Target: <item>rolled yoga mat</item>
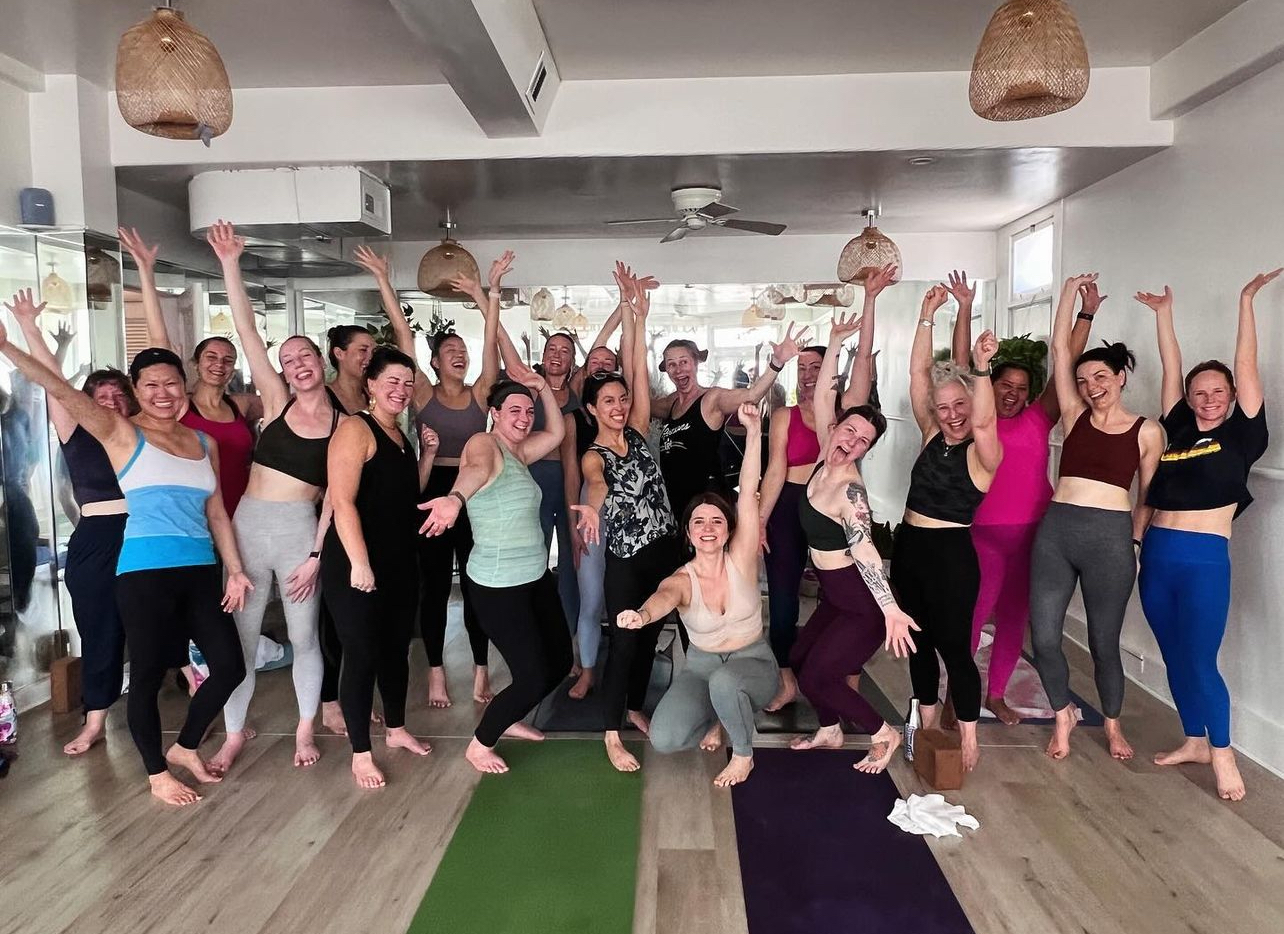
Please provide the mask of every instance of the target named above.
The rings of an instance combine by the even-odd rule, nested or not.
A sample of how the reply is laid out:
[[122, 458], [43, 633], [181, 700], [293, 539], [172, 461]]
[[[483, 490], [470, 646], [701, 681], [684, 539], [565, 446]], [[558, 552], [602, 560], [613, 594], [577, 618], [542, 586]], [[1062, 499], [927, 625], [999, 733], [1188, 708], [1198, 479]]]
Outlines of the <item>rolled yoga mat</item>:
[[756, 748], [751, 778], [733, 788], [732, 799], [749, 934], [911, 934], [973, 934], [973, 929], [923, 837], [905, 833], [886, 820], [899, 794], [890, 776], [856, 773], [851, 766], [865, 756], [864, 750], [793, 750]]
[[[550, 740], [540, 743], [504, 741], [498, 749], [512, 769], [507, 775], [483, 775], [406, 934], [632, 934], [643, 773], [619, 773], [610, 765], [600, 741]], [[641, 756], [640, 745], [630, 744], [631, 751]]]

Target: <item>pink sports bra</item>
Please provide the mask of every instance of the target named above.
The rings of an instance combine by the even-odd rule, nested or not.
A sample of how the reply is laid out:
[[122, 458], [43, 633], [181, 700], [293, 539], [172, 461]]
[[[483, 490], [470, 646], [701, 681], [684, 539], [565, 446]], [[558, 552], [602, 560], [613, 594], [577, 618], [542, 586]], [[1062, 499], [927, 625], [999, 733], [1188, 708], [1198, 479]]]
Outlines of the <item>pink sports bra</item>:
[[812, 466], [819, 459], [820, 447], [816, 432], [805, 425], [800, 408], [796, 406], [785, 409], [789, 419], [789, 425], [786, 451], [787, 467]]

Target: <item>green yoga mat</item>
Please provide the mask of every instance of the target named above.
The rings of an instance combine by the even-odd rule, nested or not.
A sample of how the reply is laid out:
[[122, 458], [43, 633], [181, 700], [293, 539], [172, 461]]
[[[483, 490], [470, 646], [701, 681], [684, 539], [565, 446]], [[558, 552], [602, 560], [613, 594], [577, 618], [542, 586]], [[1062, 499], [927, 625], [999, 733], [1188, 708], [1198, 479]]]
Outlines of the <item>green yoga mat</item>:
[[[408, 934], [627, 934], [632, 930], [642, 791], [642, 772], [623, 774], [611, 768], [600, 740], [549, 740], [542, 743], [503, 742], [500, 751], [512, 769], [508, 774], [482, 777], [409, 928]], [[630, 748], [640, 758], [640, 745]]]

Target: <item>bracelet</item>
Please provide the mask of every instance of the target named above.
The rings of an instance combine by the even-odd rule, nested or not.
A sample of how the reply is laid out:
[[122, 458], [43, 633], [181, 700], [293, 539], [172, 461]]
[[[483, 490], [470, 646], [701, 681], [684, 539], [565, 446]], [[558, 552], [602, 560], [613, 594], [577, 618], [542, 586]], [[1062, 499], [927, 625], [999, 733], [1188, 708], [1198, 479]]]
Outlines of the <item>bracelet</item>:
[[932, 328], [934, 325], [934, 320], [930, 318], [928, 319], [921, 319], [918, 323], [918, 327], [928, 328]]
[[314, 550], [309, 553], [308, 558], [311, 559], [319, 559], [321, 552], [318, 550]]
[[1081, 311], [1076, 315], [1077, 319], [1083, 320], [1090, 323], [1094, 320], [1095, 313], [1092, 314]]
[[970, 374], [975, 377], [991, 377], [991, 368], [988, 367], [982, 371], [973, 365], [969, 367]]
[[783, 370], [784, 366], [783, 364], [779, 365], [778, 366], [774, 360], [769, 360], [769, 368], [775, 372], [779, 373]]
[[462, 508], [466, 506], [467, 502], [466, 498], [458, 491], [452, 489], [447, 496], [452, 496], [458, 499]]
[[643, 607], [638, 610], [640, 617], [644, 616], [643, 623], [648, 624], [652, 621], [651, 616], [649, 611]]

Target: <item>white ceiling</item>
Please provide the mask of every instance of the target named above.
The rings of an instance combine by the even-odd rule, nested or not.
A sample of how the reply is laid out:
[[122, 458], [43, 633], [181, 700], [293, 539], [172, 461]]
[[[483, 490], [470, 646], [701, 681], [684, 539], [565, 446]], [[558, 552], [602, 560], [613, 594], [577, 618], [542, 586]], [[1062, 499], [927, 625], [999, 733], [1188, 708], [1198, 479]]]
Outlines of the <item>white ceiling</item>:
[[[441, 236], [437, 226], [447, 205], [453, 209], [462, 239], [505, 239], [662, 237], [666, 225], [605, 227], [607, 219], [673, 216], [669, 190], [678, 185], [721, 186], [724, 203], [740, 208], [739, 218], [787, 223], [792, 234], [842, 233], [861, 226], [860, 209], [875, 203], [883, 207], [882, 227], [894, 231], [993, 230], [1065, 195], [1094, 183], [1157, 150], [1134, 148], [1065, 148], [1051, 149], [944, 151], [930, 153], [936, 162], [924, 167], [910, 166], [908, 157], [924, 153], [820, 153], [736, 155], [705, 157], [563, 158], [377, 163], [364, 166], [391, 185], [393, 193], [393, 236], [399, 240], [429, 240]], [[195, 171], [191, 166], [119, 167], [118, 184], [187, 210], [186, 182]], [[697, 236], [747, 236], [740, 232], [709, 230]]]
[[[995, 0], [534, 0], [563, 78], [633, 78], [967, 70]], [[234, 87], [384, 85], [442, 83], [442, 78], [422, 44], [408, 31], [387, 0], [179, 0], [190, 22], [213, 40], [222, 54]], [[0, 0], [0, 52], [48, 73], [74, 72], [110, 84], [119, 34], [149, 14], [150, 0]], [[1238, 5], [1243, 0], [1072, 0], [1095, 66], [1150, 64]]]

